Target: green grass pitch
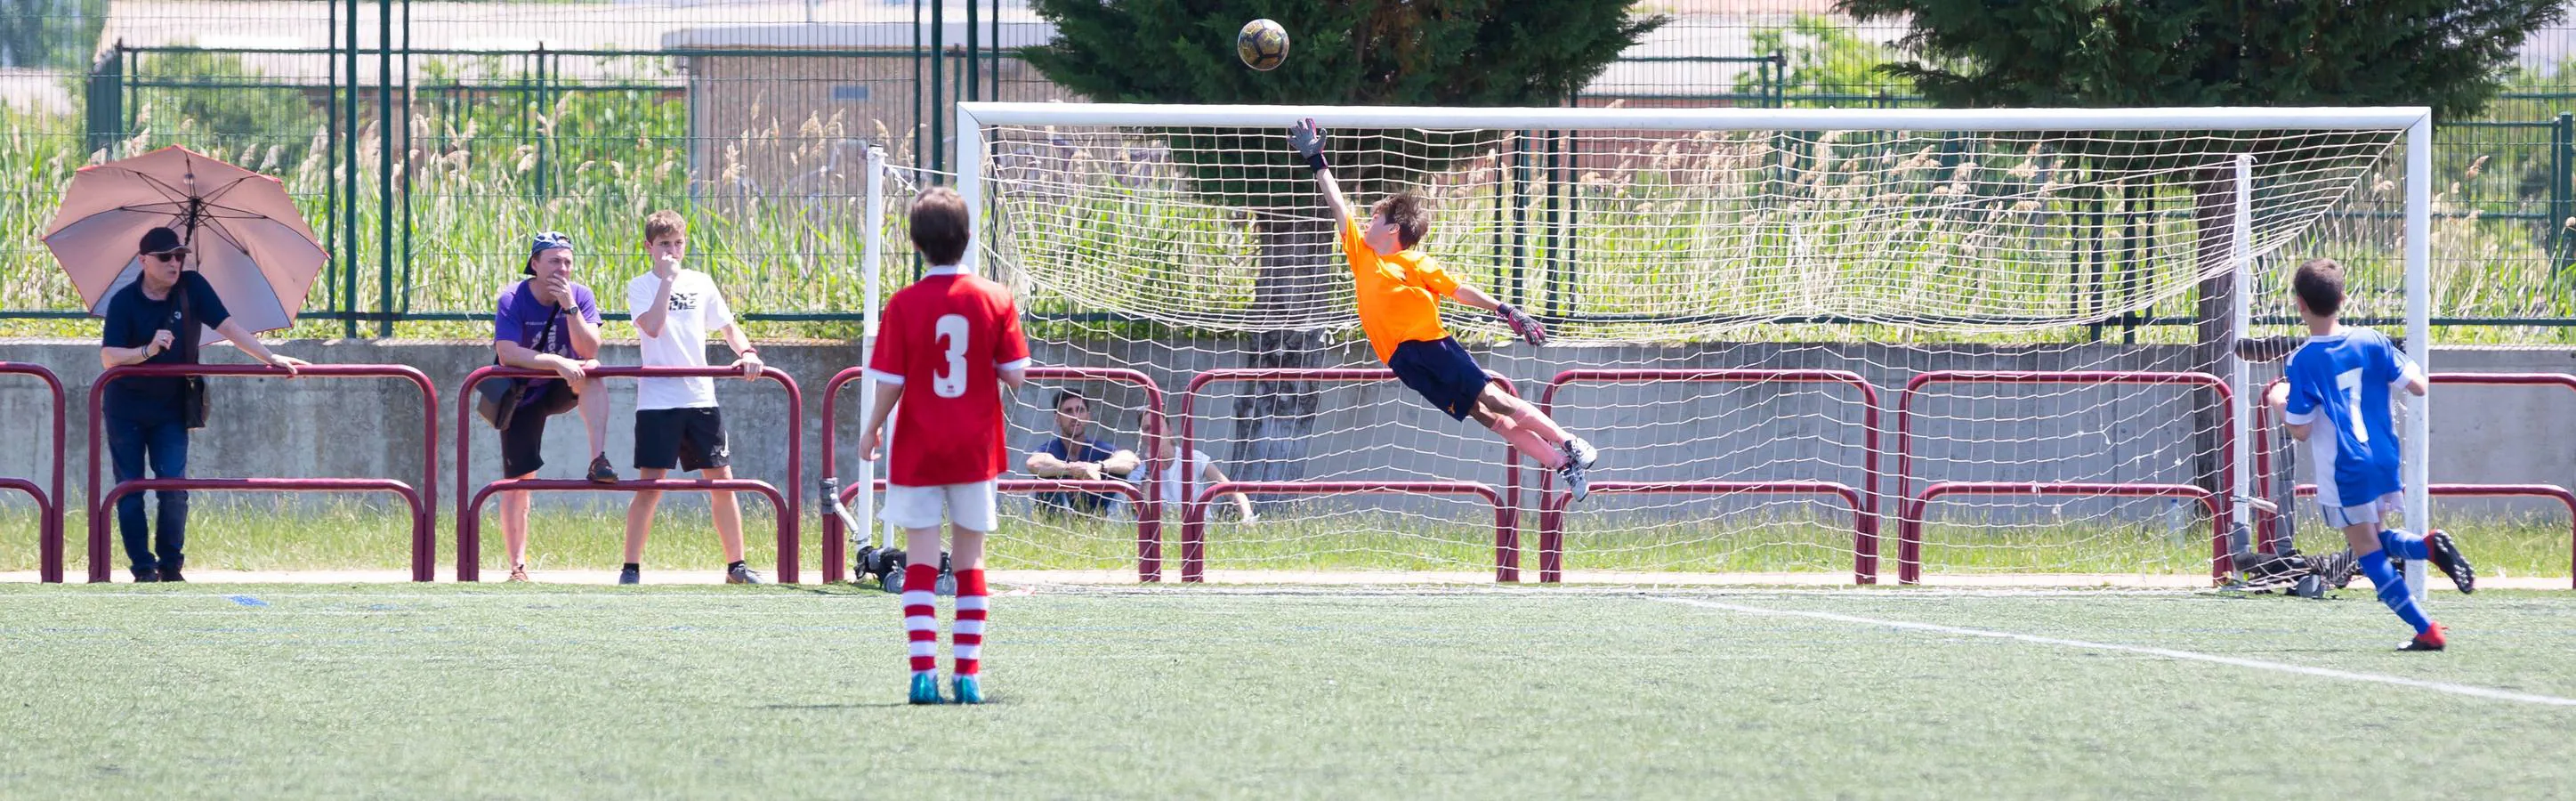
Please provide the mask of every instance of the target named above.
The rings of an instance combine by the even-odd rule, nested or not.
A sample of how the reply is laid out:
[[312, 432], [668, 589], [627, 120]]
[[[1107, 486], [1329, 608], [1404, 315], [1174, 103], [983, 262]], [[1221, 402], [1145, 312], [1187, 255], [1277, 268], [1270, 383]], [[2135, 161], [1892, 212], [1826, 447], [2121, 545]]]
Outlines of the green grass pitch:
[[2432, 608], [2455, 632], [2448, 654], [2393, 654], [2403, 628], [2359, 589], [2325, 602], [2194, 593], [1971, 593], [1897, 589], [1827, 591], [1080, 589], [1046, 586], [995, 598], [986, 707], [905, 707], [895, 598], [869, 589], [784, 587], [0, 586], [0, 797], [1261, 797], [2339, 797], [2544, 797], [2570, 792], [2576, 757], [2576, 599], [2563, 592], [2436, 594]]

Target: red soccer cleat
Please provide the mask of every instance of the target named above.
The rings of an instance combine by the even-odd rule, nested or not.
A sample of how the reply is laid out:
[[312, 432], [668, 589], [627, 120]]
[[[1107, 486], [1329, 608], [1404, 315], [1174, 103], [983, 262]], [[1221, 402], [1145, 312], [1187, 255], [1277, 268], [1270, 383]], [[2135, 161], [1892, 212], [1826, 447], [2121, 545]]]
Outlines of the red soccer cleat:
[[2398, 650], [2404, 651], [2443, 651], [2446, 646], [2446, 638], [2444, 629], [2439, 623], [2433, 623], [2427, 631], [2418, 634]]

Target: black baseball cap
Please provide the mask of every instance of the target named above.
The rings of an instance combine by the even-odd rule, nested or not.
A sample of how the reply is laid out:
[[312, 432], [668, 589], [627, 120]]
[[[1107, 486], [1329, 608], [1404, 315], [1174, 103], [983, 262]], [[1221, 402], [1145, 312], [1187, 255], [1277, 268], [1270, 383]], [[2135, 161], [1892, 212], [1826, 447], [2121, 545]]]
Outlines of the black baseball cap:
[[142, 237], [139, 244], [139, 252], [145, 254], [154, 254], [170, 252], [185, 253], [189, 250], [175, 231], [166, 227], [156, 227], [147, 231]]

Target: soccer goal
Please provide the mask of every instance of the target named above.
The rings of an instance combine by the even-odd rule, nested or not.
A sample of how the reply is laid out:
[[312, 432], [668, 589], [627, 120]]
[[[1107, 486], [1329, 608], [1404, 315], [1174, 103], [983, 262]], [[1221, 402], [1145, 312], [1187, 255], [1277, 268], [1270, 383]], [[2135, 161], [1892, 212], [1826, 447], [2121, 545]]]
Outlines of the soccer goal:
[[[2309, 256], [2336, 256], [2375, 299], [2403, 299], [2405, 347], [2426, 364], [2430, 114], [2426, 109], [1876, 110], [1306, 107], [965, 103], [958, 107], [956, 188], [985, 214], [971, 260], [1019, 293], [1039, 364], [1141, 371], [1168, 397], [1142, 398], [1133, 386], [1088, 387], [1087, 435], [1130, 450], [1156, 439], [1135, 480], [1180, 466], [1180, 482], [1145, 481], [1145, 502], [1067, 509], [1022, 502], [993, 556], [998, 567], [1124, 566], [1137, 558], [1138, 515], [1185, 540], [1190, 575], [1219, 580], [1271, 571], [1628, 581], [1747, 580], [1827, 583], [2104, 575], [2204, 584], [2250, 520], [2250, 405], [2279, 368], [2234, 346], [2296, 331], [2279, 297], [2288, 269]], [[1436, 218], [1420, 247], [1458, 278], [1540, 318], [1555, 341], [1529, 347], [1488, 312], [1446, 303], [1446, 327], [1510, 393], [1538, 402], [1604, 453], [1583, 501], [1484, 429], [1434, 410], [1386, 372], [1357, 325], [1350, 268], [1285, 127], [1307, 117], [1324, 125], [1328, 160], [1356, 208], [1398, 191], [1427, 198]], [[2409, 519], [2426, 515], [2426, 416], [2418, 399], [2405, 418]], [[1056, 435], [1047, 392], [1021, 392], [1013, 439], [1021, 453]]]

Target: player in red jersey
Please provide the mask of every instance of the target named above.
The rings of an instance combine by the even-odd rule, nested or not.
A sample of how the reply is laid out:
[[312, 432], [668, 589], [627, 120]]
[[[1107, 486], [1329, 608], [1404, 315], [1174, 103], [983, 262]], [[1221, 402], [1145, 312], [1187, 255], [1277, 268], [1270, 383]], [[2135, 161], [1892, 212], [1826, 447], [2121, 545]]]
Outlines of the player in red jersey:
[[906, 566], [901, 595], [911, 670], [911, 703], [942, 704], [936, 671], [936, 627], [933, 588], [939, 574], [940, 524], [944, 512], [951, 527], [956, 596], [952, 643], [955, 666], [952, 688], [957, 703], [980, 703], [979, 656], [988, 607], [983, 559], [985, 535], [996, 527], [995, 477], [1006, 469], [1001, 386], [1021, 387], [1030, 359], [1015, 300], [1005, 287], [961, 269], [972, 231], [968, 209], [955, 191], [937, 186], [922, 193], [909, 208], [909, 238], [932, 267], [922, 279], [896, 293], [887, 303], [866, 373], [878, 383], [861, 447], [867, 460], [881, 456], [885, 424], [898, 402], [909, 400], [897, 421], [882, 519], [907, 531], [906, 553], [920, 556]]

